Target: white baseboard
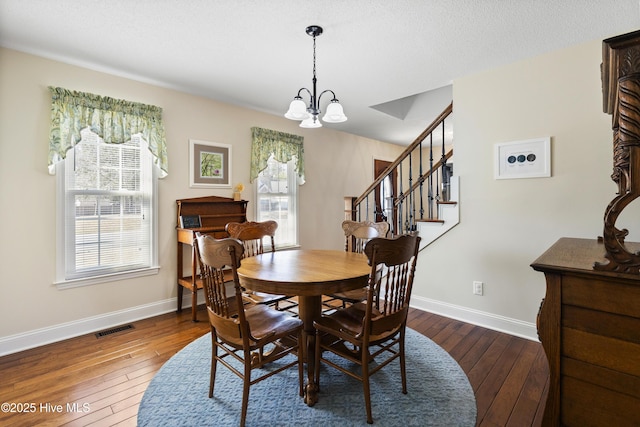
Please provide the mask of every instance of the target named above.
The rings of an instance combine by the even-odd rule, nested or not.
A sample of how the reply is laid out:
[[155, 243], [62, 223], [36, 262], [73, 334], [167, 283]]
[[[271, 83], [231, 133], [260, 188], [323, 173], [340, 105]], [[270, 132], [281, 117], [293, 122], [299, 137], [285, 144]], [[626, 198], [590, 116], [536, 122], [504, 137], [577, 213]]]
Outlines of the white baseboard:
[[[171, 312], [175, 312], [177, 307], [176, 297], [165, 300], [87, 318], [34, 330], [5, 337], [0, 337], [0, 356], [6, 355], [75, 337], [155, 316]], [[191, 307], [191, 295], [183, 297], [183, 309]], [[202, 293], [198, 293], [199, 303], [203, 302]]]
[[[28, 332], [0, 338], [0, 356], [6, 355], [75, 337], [174, 311], [176, 310], [176, 298], [169, 299], [74, 321], [34, 330]], [[458, 320], [517, 336], [538, 342], [537, 331], [535, 324], [463, 307], [417, 296], [413, 296], [411, 305], [416, 308]], [[186, 295], [183, 299], [183, 309], [191, 308], [191, 295]], [[204, 303], [201, 292], [198, 296], [198, 304]]]
[[539, 342], [535, 323], [527, 322], [490, 313], [472, 309], [439, 301], [413, 295], [411, 299], [411, 306], [418, 309], [458, 320], [512, 335]]

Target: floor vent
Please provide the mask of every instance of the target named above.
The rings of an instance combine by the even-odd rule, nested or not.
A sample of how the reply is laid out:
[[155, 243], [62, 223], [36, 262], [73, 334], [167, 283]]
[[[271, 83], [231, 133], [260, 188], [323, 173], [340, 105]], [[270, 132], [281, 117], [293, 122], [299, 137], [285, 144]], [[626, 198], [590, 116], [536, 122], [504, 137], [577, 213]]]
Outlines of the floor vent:
[[117, 327], [106, 330], [101, 331], [96, 333], [96, 338], [100, 338], [119, 332], [131, 329], [135, 328], [134, 327], [134, 326], [130, 324], [129, 324]]

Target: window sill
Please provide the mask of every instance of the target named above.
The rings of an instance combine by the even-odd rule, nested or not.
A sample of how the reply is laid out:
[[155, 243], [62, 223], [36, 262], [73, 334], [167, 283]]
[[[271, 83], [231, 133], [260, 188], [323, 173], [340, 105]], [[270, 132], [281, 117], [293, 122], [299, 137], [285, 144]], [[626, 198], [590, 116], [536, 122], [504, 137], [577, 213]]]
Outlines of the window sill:
[[276, 249], [277, 251], [284, 250], [288, 250], [299, 249], [302, 247], [299, 245], [280, 245], [276, 244]]
[[97, 284], [128, 279], [133, 278], [158, 274], [160, 269], [160, 266], [156, 266], [143, 269], [123, 272], [83, 278], [67, 280], [63, 280], [54, 282], [54, 285], [60, 290], [70, 289], [80, 287], [89, 286]]

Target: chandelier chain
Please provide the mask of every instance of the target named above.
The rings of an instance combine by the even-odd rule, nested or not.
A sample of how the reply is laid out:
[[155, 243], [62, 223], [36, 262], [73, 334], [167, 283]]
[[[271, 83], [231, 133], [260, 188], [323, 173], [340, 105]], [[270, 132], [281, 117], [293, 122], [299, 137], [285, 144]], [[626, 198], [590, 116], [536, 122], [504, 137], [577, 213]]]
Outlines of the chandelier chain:
[[313, 72], [314, 80], [316, 77], [316, 36], [313, 36]]

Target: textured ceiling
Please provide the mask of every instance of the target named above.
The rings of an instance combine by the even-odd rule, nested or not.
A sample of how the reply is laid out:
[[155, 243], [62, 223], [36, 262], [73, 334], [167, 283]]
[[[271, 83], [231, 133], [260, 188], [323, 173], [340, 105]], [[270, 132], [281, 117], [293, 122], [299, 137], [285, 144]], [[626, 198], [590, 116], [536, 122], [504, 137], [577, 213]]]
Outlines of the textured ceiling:
[[448, 103], [441, 104], [454, 79], [539, 54], [636, 30], [640, 21], [639, 0], [333, 0], [273, 0], [0, 0], [0, 45], [10, 48], [278, 115], [283, 114], [300, 87], [310, 87], [312, 74], [312, 40], [304, 31], [306, 26], [316, 24], [324, 27], [324, 34], [317, 38], [317, 74], [319, 91], [330, 88], [337, 94], [349, 118], [347, 122], [325, 126], [380, 140], [404, 145], [412, 141]]

